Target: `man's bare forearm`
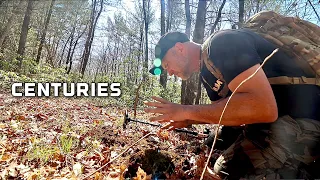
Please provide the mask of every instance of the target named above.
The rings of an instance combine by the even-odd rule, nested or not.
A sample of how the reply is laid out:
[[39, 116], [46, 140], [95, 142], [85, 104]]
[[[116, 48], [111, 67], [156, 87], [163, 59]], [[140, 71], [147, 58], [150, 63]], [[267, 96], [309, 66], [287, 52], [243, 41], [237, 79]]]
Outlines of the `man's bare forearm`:
[[[221, 124], [228, 126], [238, 126], [244, 124], [262, 123], [266, 123], [273, 122], [277, 117], [272, 116], [272, 110], [266, 104], [259, 103], [258, 99], [264, 97], [256, 97], [249, 93], [237, 93], [232, 97], [224, 114]], [[228, 99], [228, 97], [218, 102], [208, 105], [193, 105], [187, 106], [188, 110], [187, 111], [187, 118], [198, 122], [205, 123], [218, 124], [218, 122], [224, 107]]]
[[200, 121], [190, 120], [188, 119], [187, 121], [189, 125], [196, 124], [208, 124], [210, 123]]

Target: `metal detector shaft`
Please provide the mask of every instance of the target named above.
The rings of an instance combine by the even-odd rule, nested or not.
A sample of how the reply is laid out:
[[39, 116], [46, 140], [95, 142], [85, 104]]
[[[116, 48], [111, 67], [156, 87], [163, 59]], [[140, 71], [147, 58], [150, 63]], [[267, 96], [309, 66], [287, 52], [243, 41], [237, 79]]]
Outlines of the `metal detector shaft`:
[[131, 122], [136, 122], [149, 125], [154, 126], [161, 127], [161, 125], [160, 124], [156, 124], [150, 123], [144, 121], [136, 120], [129, 118], [128, 117], [128, 122], [133, 121]]
[[[125, 129], [127, 124], [129, 123], [127, 122], [133, 121], [131, 122], [136, 122], [149, 125], [158, 127], [162, 127], [162, 125], [160, 124], [156, 124], [150, 123], [143, 121], [135, 119], [132, 119], [128, 117], [128, 114], [126, 110], [124, 114], [124, 119], [123, 128]], [[194, 131], [191, 131], [183, 129], [177, 128], [173, 130], [176, 132], [181, 132], [197, 136], [200, 134], [202, 134]]]
[[[133, 120], [135, 119], [128, 118], [128, 122], [133, 121], [131, 122], [136, 122], [149, 125], [158, 127], [162, 127], [162, 125], [160, 124], [155, 124], [142, 121], [138, 120]], [[196, 132], [187, 130], [178, 128], [174, 129], [175, 132], [181, 132], [191, 134], [196, 136], [200, 133]]]

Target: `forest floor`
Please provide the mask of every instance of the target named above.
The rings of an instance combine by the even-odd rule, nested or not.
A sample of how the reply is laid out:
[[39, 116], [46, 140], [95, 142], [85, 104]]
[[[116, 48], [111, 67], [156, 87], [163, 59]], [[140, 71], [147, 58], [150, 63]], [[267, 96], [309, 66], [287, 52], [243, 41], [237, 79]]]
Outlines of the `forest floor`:
[[[122, 126], [124, 119], [124, 109], [110, 106], [100, 106], [90, 99], [72, 98], [16, 98], [7, 93], [0, 93], [0, 179], [109, 179], [199, 179], [206, 161], [207, 147], [203, 144], [203, 140], [183, 133], [169, 132], [164, 131], [159, 134], [159, 128], [130, 122], [124, 130]], [[148, 121], [150, 115], [137, 110], [137, 119]], [[155, 133], [139, 141], [136, 145], [129, 147], [149, 132]], [[201, 132], [205, 126], [197, 126], [194, 130]], [[129, 110], [129, 114], [133, 117], [133, 111]], [[125, 149], [129, 149], [125, 153], [121, 154]]]

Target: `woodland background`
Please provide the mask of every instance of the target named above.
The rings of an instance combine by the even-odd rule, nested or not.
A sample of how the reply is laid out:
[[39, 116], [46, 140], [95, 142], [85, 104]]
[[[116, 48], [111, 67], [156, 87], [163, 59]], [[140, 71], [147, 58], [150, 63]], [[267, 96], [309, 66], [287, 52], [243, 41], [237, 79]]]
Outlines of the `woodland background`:
[[[159, 128], [130, 122], [125, 129], [123, 110], [128, 110], [130, 118], [133, 113], [135, 118], [145, 120], [152, 116], [142, 111], [143, 101], [150, 100], [151, 95], [163, 97], [173, 102], [187, 104], [202, 104], [210, 103], [204, 89], [201, 85], [197, 73], [186, 82], [174, 76], [169, 77], [166, 72], [160, 76], [153, 76], [148, 73], [154, 59], [154, 47], [161, 35], [170, 31], [185, 32], [195, 43], [202, 43], [211, 33], [228, 28], [239, 28], [249, 17], [262, 10], [273, 10], [287, 16], [296, 16], [320, 25], [320, 1], [314, 0], [134, 0], [0, 0], [0, 179], [96, 179], [148, 179], [152, 178], [187, 179], [199, 179], [205, 164], [207, 148], [203, 144], [203, 137], [190, 137], [185, 134], [165, 131], [155, 133]], [[11, 97], [11, 85], [16, 82], [121, 82], [122, 97], [92, 98], [58, 98], [54, 97], [42, 98]], [[193, 127], [192, 131], [201, 132], [205, 127], [214, 131], [215, 125], [199, 125]], [[148, 133], [154, 133], [134, 145], [135, 142]], [[218, 157], [221, 152], [214, 150], [213, 159]], [[214, 161], [210, 161], [209, 168], [213, 166]], [[132, 112], [138, 104], [138, 111]]]
[[0, 78], [4, 80], [3, 87], [17, 81], [32, 82], [76, 82], [80, 81], [93, 82], [121, 82], [123, 96], [119, 99], [108, 99], [120, 105], [131, 105], [138, 85], [143, 82], [143, 90], [141, 97], [144, 101], [151, 95], [158, 95], [175, 102], [180, 102], [184, 104], [190, 104], [209, 103], [204, 90], [199, 83], [197, 74], [185, 82], [176, 77], [168, 77], [166, 72], [160, 77], [153, 77], [146, 72], [152, 65], [154, 57], [154, 47], [158, 39], [165, 33], [171, 31], [178, 31], [185, 32], [194, 42], [201, 43], [212, 33], [221, 29], [232, 28], [240, 28], [242, 23], [254, 14], [262, 10], [273, 10], [284, 15], [296, 16], [319, 25], [320, 2], [315, 0], [186, 0], [72, 0], [0, 0]]

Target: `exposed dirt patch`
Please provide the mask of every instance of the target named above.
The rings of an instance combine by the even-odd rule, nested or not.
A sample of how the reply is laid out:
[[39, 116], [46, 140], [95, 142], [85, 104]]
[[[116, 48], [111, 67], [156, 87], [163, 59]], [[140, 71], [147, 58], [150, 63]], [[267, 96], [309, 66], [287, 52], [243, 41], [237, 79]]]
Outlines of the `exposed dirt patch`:
[[160, 149], [146, 149], [148, 150], [141, 151], [130, 157], [129, 163], [128, 170], [124, 178], [128, 178], [135, 177], [138, 169], [138, 167], [140, 167], [148, 174], [152, 174], [152, 178], [163, 179], [170, 176], [174, 171], [175, 167], [173, 161], [171, 156], [170, 158], [170, 153], [166, 151], [160, 151]]

